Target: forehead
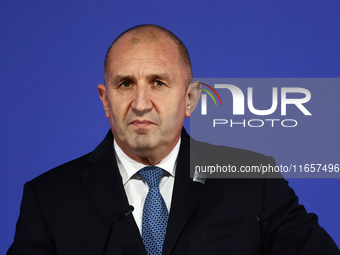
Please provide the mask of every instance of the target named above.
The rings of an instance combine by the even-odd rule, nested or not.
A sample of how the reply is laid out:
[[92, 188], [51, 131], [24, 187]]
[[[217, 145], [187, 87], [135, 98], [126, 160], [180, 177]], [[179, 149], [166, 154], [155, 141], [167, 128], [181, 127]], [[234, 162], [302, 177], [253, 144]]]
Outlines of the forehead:
[[179, 54], [178, 46], [177, 45], [172, 38], [171, 38], [163, 32], [152, 29], [146, 29], [142, 30], [132, 31], [126, 33], [119, 38], [115, 43], [112, 48], [110, 54], [114, 54], [118, 51], [126, 50], [142, 44], [148, 44], [154, 47], [161, 47], [166, 48], [173, 49], [175, 53]]
[[119, 69], [126, 66], [136, 64], [147, 64], [148, 62], [163, 65], [177, 67], [181, 64], [181, 60], [177, 44], [167, 36], [160, 33], [156, 34], [154, 33], [150, 35], [138, 33], [127, 33], [117, 40], [117, 41], [110, 50], [108, 67], [111, 74]]

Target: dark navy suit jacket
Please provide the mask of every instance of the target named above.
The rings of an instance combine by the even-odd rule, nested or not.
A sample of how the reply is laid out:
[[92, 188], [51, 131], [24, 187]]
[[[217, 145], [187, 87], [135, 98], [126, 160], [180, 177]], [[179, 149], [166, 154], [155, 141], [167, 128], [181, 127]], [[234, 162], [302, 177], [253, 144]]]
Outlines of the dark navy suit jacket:
[[[284, 179], [206, 179], [204, 184], [191, 180], [189, 172], [191, 159], [223, 160], [223, 163], [238, 166], [267, 164], [272, 162], [272, 158], [253, 152], [222, 146], [215, 146], [191, 140], [183, 128], [181, 145], [177, 162], [176, 175], [167, 230], [162, 254], [263, 254], [262, 229], [256, 216], [259, 211], [264, 213], [268, 218], [269, 247], [271, 254], [340, 254], [339, 250], [331, 238], [318, 224], [317, 215], [307, 214], [303, 206], [298, 204], [298, 198]], [[146, 254], [140, 234], [132, 215], [127, 216], [124, 220], [114, 222], [109, 238], [108, 231], [118, 211], [129, 206], [117, 165], [113, 149], [113, 137], [110, 130], [106, 137], [94, 151], [84, 156], [53, 169], [25, 184], [20, 214], [17, 225], [14, 241], [7, 254], [12, 255], [48, 255], [52, 254], [65, 255], [91, 255], [102, 254], [105, 243], [108, 238], [106, 254]]]

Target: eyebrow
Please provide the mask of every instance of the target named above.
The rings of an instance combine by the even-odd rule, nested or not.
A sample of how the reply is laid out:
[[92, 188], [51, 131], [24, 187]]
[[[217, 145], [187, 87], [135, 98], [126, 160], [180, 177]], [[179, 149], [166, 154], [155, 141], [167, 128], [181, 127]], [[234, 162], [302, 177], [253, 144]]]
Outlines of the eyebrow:
[[132, 80], [135, 78], [131, 75], [118, 75], [114, 77], [114, 81], [119, 81], [117, 82], [124, 80]]
[[146, 77], [150, 80], [160, 79], [163, 80], [169, 80], [170, 78], [168, 74], [166, 73], [158, 73], [160, 74], [155, 74], [147, 75]]
[[[167, 73], [163, 72], [164, 73], [157, 73], [148, 75], [145, 77], [149, 80], [156, 80], [154, 79], [167, 80], [167, 82], [170, 78], [170, 77]], [[134, 81], [137, 79], [132, 75], [116, 75], [113, 80], [114, 83], [118, 83], [124, 80], [129, 80]]]

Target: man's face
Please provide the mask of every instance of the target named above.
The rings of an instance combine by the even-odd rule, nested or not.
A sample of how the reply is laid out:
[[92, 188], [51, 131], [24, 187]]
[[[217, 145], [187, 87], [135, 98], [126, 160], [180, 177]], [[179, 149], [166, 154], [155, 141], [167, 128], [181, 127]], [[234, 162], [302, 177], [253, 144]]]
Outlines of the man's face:
[[152, 164], [156, 164], [174, 148], [180, 136], [184, 118], [190, 116], [190, 108], [189, 91], [186, 87], [189, 78], [187, 68], [180, 58], [177, 46], [171, 39], [162, 35], [156, 40], [152, 41], [145, 39], [133, 44], [132, 35], [128, 33], [119, 39], [112, 48], [109, 60], [109, 64], [106, 76], [107, 84], [98, 86], [100, 95], [105, 109], [106, 115], [110, 120], [111, 129], [117, 143], [128, 156], [140, 162]]

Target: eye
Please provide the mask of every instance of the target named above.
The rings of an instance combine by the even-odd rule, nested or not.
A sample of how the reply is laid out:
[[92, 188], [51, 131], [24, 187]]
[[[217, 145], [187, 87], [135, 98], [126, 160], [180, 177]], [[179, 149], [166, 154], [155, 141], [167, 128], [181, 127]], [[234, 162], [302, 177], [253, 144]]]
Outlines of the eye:
[[157, 79], [154, 83], [154, 85], [158, 86], [162, 86], [166, 84], [158, 80]]
[[121, 83], [120, 86], [123, 86], [121, 87], [127, 88], [131, 86], [132, 85], [130, 81], [125, 81]]

